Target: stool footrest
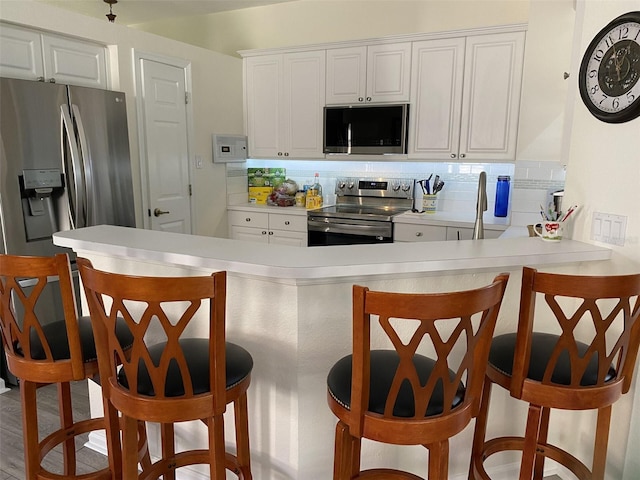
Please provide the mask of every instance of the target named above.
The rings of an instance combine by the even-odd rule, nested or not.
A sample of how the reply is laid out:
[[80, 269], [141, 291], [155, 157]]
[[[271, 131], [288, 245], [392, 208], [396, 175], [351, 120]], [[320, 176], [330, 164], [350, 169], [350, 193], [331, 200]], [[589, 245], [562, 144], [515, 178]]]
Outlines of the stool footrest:
[[[105, 429], [104, 419], [100, 417], [76, 422], [69, 427], [60, 429], [53, 432], [43, 439], [39, 444], [40, 462], [44, 459], [49, 452], [69, 439], [93, 431]], [[74, 479], [81, 480], [109, 480], [112, 476], [109, 467], [88, 473], [74, 476]], [[38, 475], [38, 479], [49, 480], [54, 480], [69, 479], [68, 474], [67, 476], [47, 471], [41, 466]]]
[[367, 479], [374, 480], [424, 480], [422, 477], [406, 472], [390, 469], [381, 468], [379, 469], [372, 469], [363, 471], [358, 475], [352, 478], [355, 480]]
[[[524, 437], [510, 436], [499, 437], [486, 441], [480, 457], [473, 460], [473, 472], [476, 480], [491, 480], [484, 468], [483, 462], [490, 456], [496, 453], [504, 451], [523, 451], [525, 442]], [[536, 454], [549, 458], [569, 469], [579, 480], [592, 480], [592, 474], [585, 464], [569, 453], [556, 446], [549, 444], [538, 444], [536, 447]]]

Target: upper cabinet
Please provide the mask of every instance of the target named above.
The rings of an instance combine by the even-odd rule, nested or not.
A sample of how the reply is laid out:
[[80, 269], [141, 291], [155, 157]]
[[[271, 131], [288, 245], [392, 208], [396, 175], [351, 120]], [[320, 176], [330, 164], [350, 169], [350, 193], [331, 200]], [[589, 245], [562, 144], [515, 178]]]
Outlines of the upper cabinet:
[[325, 104], [325, 51], [317, 51], [245, 57], [245, 116], [249, 155], [253, 158], [323, 158], [323, 108]]
[[104, 46], [5, 24], [0, 24], [0, 76], [86, 86], [105, 89], [108, 87], [106, 50]]
[[428, 40], [414, 43], [412, 55], [412, 76], [409, 147], [409, 157], [430, 160], [459, 159], [463, 161], [511, 161], [515, 159], [524, 52], [525, 32], [507, 32], [438, 40]]
[[409, 101], [410, 89], [411, 53], [411, 42], [327, 49], [327, 78], [326, 103], [346, 105], [371, 102], [376, 103], [382, 102], [405, 103]]

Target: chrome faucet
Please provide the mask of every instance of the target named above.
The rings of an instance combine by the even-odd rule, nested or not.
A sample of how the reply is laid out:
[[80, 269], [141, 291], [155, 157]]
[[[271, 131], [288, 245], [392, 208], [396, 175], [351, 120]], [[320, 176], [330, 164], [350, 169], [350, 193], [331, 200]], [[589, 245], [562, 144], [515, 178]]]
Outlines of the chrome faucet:
[[483, 212], [487, 210], [486, 178], [486, 172], [482, 171], [479, 176], [476, 210], [476, 216], [472, 239], [476, 240], [479, 239], [484, 239]]

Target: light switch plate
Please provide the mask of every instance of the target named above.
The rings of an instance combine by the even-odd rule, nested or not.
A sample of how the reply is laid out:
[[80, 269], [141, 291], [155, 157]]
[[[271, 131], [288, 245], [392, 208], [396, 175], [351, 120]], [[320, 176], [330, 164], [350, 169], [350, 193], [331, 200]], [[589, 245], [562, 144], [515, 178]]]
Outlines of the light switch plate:
[[626, 216], [616, 215], [598, 212], [594, 212], [592, 219], [591, 239], [597, 241], [619, 246], [623, 246], [625, 241], [627, 217]]

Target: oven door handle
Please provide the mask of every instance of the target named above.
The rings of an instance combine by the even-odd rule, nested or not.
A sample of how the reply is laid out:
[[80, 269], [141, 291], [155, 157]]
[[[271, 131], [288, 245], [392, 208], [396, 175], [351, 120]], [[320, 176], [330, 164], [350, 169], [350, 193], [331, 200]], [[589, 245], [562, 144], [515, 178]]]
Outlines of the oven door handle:
[[376, 225], [362, 225], [338, 223], [332, 223], [321, 221], [308, 220], [308, 231], [320, 231], [326, 233], [359, 235], [370, 236], [376, 236], [391, 237], [391, 224], [378, 226]]

